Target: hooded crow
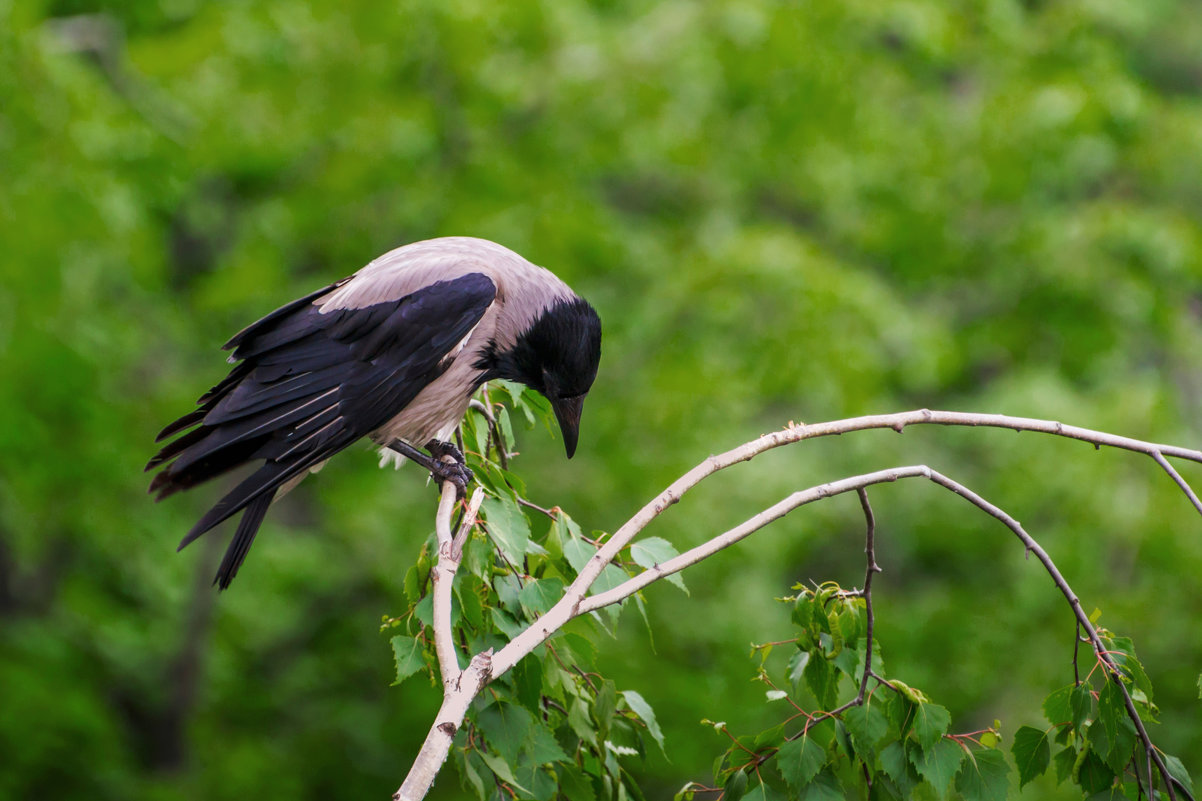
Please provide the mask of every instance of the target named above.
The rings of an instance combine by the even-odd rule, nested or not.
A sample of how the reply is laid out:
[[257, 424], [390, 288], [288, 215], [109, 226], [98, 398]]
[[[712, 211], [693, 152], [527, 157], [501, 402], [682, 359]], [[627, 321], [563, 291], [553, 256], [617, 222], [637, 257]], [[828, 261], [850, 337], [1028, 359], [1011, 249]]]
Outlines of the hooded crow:
[[[211, 508], [182, 539], [180, 549], [241, 510], [242, 517], [214, 581], [225, 590], [237, 572], [273, 499], [292, 488], [309, 472], [362, 437], [369, 437], [386, 455], [401, 454], [462, 487], [471, 477], [457, 451], [445, 442], [462, 419], [476, 390], [490, 379], [509, 379], [541, 392], [549, 401], [562, 431], [568, 459], [575, 453], [583, 402], [594, 381], [600, 357], [601, 323], [594, 309], [553, 274], [494, 242], [469, 237], [449, 237], [414, 243], [384, 254], [351, 276], [283, 306], [236, 334], [224, 347], [235, 365], [227, 377], [197, 400], [199, 408], [165, 427], [155, 442], [176, 436], [145, 467], [158, 470], [149, 487], [159, 500], [253, 461], [264, 463]], [[458, 464], [448, 465], [440, 456], [456, 455]]]

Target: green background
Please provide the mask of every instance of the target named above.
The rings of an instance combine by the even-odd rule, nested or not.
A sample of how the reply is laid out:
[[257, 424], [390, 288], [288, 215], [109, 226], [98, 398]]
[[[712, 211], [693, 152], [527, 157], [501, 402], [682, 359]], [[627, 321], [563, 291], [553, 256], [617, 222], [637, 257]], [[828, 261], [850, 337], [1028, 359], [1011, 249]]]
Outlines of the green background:
[[[405, 242], [453, 233], [491, 238], [554, 270], [597, 305], [605, 325], [604, 356], [573, 462], [544, 430], [524, 433], [518, 465], [535, 501], [565, 507], [587, 529], [612, 530], [675, 477], [708, 455], [785, 424], [928, 406], [1052, 418], [1141, 438], [1198, 446], [1202, 422], [1202, 8], [1196, 0], [721, 2], [197, 2], [0, 2], [0, 798], [385, 798], [399, 784], [438, 702], [421, 678], [390, 688], [392, 661], [379, 620], [404, 605], [399, 582], [430, 529], [435, 496], [417, 470], [379, 471], [368, 448], [356, 445], [276, 507], [234, 588], [219, 596], [208, 585], [228, 531], [174, 554], [176, 541], [221, 491], [213, 485], [155, 506], [144, 493], [154, 434], [225, 373], [218, 345], [249, 321]], [[775, 452], [709, 481], [649, 530], [685, 549], [802, 486], [889, 466], [926, 462], [1008, 509], [1044, 544], [1102, 624], [1134, 637], [1163, 711], [1154, 738], [1201, 773], [1202, 521], [1150, 459], [1023, 433], [921, 429], [861, 433]], [[1072, 621], [1062, 599], [1004, 528], [936, 487], [913, 483], [872, 490], [879, 523], [878, 633], [890, 669], [952, 710], [953, 730], [1040, 723], [1039, 700], [1071, 679]], [[704, 715], [746, 732], [780, 715], [753, 682], [748, 643], [790, 636], [787, 608], [771, 601], [800, 580], [862, 581], [862, 521], [852, 496], [804, 509], [685, 575], [693, 595], [658, 585], [647, 592], [654, 637], [628, 612], [616, 639], [598, 643], [608, 673], [656, 707], [671, 757], [632, 762], [649, 797], [661, 798], [708, 772], [725, 739], [697, 723]], [[456, 798], [458, 781], [447, 774], [435, 791]]]

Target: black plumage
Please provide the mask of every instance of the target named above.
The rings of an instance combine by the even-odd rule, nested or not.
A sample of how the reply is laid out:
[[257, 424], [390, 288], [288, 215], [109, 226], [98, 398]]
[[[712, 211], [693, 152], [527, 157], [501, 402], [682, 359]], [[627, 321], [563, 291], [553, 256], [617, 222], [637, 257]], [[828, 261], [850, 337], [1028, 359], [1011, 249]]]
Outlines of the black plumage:
[[263, 464], [217, 502], [182, 539], [181, 548], [235, 514], [243, 514], [215, 581], [225, 589], [241, 565], [274, 498], [339, 451], [366, 435], [385, 447], [400, 440], [418, 446], [460, 419], [471, 393], [489, 378], [503, 377], [525, 383], [548, 396], [563, 428], [568, 456], [574, 451], [581, 403], [593, 381], [600, 352], [600, 323], [591, 307], [552, 275], [491, 242], [459, 238], [420, 243], [393, 251], [354, 275], [283, 306], [238, 333], [225, 344], [235, 364], [228, 376], [198, 399], [199, 407], [165, 427], [156, 442], [173, 437], [149, 462], [146, 470], [159, 469], [149, 488], [160, 500], [259, 459]]
[[197, 423], [201, 425], [165, 447], [147, 464], [147, 470], [166, 464], [149, 486], [161, 499], [224, 473], [248, 461], [265, 458], [266, 464], [231, 491], [187, 533], [180, 548], [242, 509], [250, 506], [217, 578], [223, 589], [233, 577], [276, 491], [280, 486], [387, 422], [435, 377], [447, 352], [475, 326], [495, 296], [496, 288], [487, 275], [469, 274], [454, 280], [438, 283], [397, 300], [362, 309], [343, 309], [324, 314], [308, 299], [285, 306], [235, 336], [226, 346], [240, 362], [227, 379], [201, 398], [201, 408], [166, 427], [159, 440]]

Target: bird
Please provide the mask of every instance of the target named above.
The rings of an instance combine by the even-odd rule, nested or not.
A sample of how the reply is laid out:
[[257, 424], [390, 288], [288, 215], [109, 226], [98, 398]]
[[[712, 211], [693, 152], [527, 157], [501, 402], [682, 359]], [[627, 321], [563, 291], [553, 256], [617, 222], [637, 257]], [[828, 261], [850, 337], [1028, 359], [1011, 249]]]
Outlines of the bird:
[[387, 252], [349, 276], [288, 303], [237, 333], [223, 346], [234, 365], [227, 376], [198, 399], [197, 408], [166, 426], [154, 442], [169, 440], [147, 464], [146, 471], [157, 470], [148, 488], [158, 501], [249, 463], [262, 463], [207, 511], [182, 539], [178, 551], [239, 512], [243, 513], [213, 582], [222, 590], [228, 588], [246, 557], [271, 503], [340, 451], [366, 436], [386, 456], [417, 461], [439, 481], [454, 481], [460, 494], [473, 476], [449, 438], [466, 413], [473, 394], [490, 379], [508, 379], [544, 394], [560, 426], [568, 459], [576, 452], [583, 404], [596, 378], [601, 352], [601, 321], [595, 309], [550, 271], [493, 242], [473, 237], [444, 237], [412, 243]]

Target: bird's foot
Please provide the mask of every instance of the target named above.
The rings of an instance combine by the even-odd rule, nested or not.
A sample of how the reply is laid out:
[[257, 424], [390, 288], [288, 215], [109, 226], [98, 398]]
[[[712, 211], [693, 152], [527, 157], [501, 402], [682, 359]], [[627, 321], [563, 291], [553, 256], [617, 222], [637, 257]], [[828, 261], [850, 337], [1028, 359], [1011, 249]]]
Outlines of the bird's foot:
[[[452, 443], [436, 440], [432, 440], [424, 446], [433, 458], [431, 472], [432, 477], [438, 482], [450, 481], [456, 488], [459, 499], [465, 498], [467, 484], [474, 480], [474, 473], [467, 467], [465, 458], [461, 451]], [[450, 457], [451, 461], [447, 461], [445, 457]]]
[[[474, 474], [466, 465], [463, 454], [452, 444], [432, 439], [426, 446], [429, 456], [402, 440], [392, 440], [388, 447], [429, 470], [433, 479], [441, 485], [444, 481], [449, 481], [457, 488], [457, 495], [461, 500], [466, 494], [466, 487], [474, 478]], [[445, 461], [443, 457], [449, 457], [454, 461]]]
[[426, 449], [434, 459], [440, 459], [445, 456], [450, 456], [455, 462], [465, 465], [466, 460], [462, 452], [453, 443], [434, 439], [425, 444]]

